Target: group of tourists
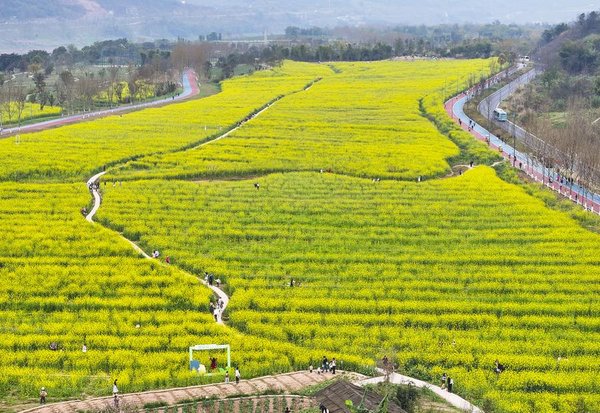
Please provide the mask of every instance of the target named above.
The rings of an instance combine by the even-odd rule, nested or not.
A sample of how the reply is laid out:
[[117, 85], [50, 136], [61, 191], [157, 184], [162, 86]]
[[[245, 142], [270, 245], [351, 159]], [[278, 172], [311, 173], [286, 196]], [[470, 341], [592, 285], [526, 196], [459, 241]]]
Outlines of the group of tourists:
[[221, 322], [222, 320], [222, 315], [225, 308], [225, 304], [224, 300], [220, 297], [219, 297], [216, 303], [216, 304], [211, 301], [209, 305], [209, 309], [211, 314], [213, 315], [216, 322]]
[[469, 119], [469, 125], [468, 130], [469, 132], [475, 128], [476, 124], [477, 123], [473, 120]]
[[[333, 374], [336, 374], [336, 370], [337, 364], [336, 358], [332, 358], [330, 361], [326, 356], [323, 356], [320, 366], [317, 367], [316, 372], [319, 374], [329, 372]], [[314, 370], [312, 363], [309, 367], [309, 371], [311, 374]]]
[[[241, 374], [238, 367], [236, 365], [234, 374], [235, 378], [235, 383], [238, 384], [239, 384], [241, 378]], [[225, 376], [225, 383], [229, 383], [230, 382], [230, 378], [229, 371], [226, 371]]]
[[441, 386], [439, 386], [443, 389], [445, 389], [450, 393], [452, 393], [454, 382], [452, 378], [450, 377], [445, 373], [443, 373], [441, 380]]
[[[151, 256], [153, 259], [157, 259], [160, 257], [160, 253], [159, 250], [154, 249], [151, 255]], [[172, 258], [169, 256], [168, 255], [165, 259], [165, 263], [167, 264], [171, 264], [172, 262]]]
[[209, 274], [209, 273], [205, 271], [204, 281], [210, 286], [216, 285], [216, 287], [220, 287], [221, 286], [221, 282], [220, 278], [215, 278], [213, 274]]

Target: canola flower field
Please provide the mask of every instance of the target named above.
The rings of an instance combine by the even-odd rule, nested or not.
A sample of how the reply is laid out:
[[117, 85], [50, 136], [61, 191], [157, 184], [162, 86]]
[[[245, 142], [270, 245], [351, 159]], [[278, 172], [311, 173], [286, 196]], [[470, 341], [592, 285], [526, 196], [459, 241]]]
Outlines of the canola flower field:
[[[459, 148], [424, 117], [419, 106], [420, 99], [443, 90], [445, 83], [451, 84], [438, 67], [430, 62], [415, 62], [410, 71], [398, 71], [398, 62], [380, 62], [376, 64], [364, 63], [336, 63], [334, 67], [338, 74], [331, 73], [305, 92], [293, 94], [276, 103], [265, 115], [250, 122], [226, 139], [194, 151], [176, 152], [144, 157], [115, 170], [111, 176], [116, 179], [177, 178], [190, 179], [255, 175], [274, 172], [322, 169], [353, 176], [404, 179], [439, 176], [449, 171], [448, 158], [459, 155]], [[488, 63], [480, 60], [443, 62], [447, 70], [453, 73], [472, 73], [485, 76], [490, 72]], [[473, 144], [485, 149], [482, 144]]]
[[[316, 352], [300, 352], [292, 344], [275, 342], [216, 325], [207, 308], [212, 292], [199, 283], [198, 278], [181, 270], [138, 257], [129, 244], [113, 232], [96, 225], [86, 225], [75, 206], [85, 203], [88, 197], [79, 184], [40, 184], [2, 183], [0, 187], [0, 230], [3, 234], [0, 244], [0, 315], [0, 400], [34, 398], [42, 385], [48, 388], [54, 399], [107, 392], [107, 383], [118, 377], [122, 389], [130, 392], [163, 386], [198, 384], [198, 375], [188, 372], [188, 346], [201, 343], [231, 343], [234, 349], [233, 361], [245, 366], [245, 374], [266, 375], [273, 371], [287, 371], [295, 364], [306, 365], [310, 359], [320, 357]], [[356, 366], [366, 362], [350, 355]], [[50, 350], [51, 343], [57, 343], [58, 351]], [[217, 354], [221, 362], [225, 362], [224, 353]]]
[[[26, 122], [33, 119], [56, 116], [60, 115], [62, 110], [59, 106], [54, 106], [46, 105], [43, 110], [40, 110], [40, 105], [36, 103], [32, 103], [26, 102], [21, 115], [21, 122]], [[7, 103], [2, 103], [0, 106], [0, 116], [2, 119], [2, 123], [3, 127], [12, 126], [16, 125], [18, 122], [18, 111], [16, 102], [12, 104], [10, 108], [7, 107]]]
[[88, 178], [103, 167], [146, 154], [174, 150], [199, 143], [226, 131], [249, 114], [259, 109], [277, 97], [301, 90], [308, 84], [331, 70], [325, 66], [294, 63], [269, 71], [261, 72], [252, 77], [242, 77], [223, 82], [221, 93], [204, 99], [174, 104], [159, 108], [150, 108], [143, 111], [109, 117], [98, 120], [20, 136], [20, 143], [16, 144], [14, 138], [4, 141], [0, 145], [0, 156], [3, 160], [0, 170], [0, 181], [46, 181], [50, 180], [71, 181], [80, 181]]
[[[54, 399], [107, 394], [115, 377], [125, 392], [198, 383], [205, 379], [187, 371], [188, 345], [231, 343], [233, 360], [247, 377], [307, 368], [325, 354], [340, 359], [339, 367], [368, 373], [384, 354], [396, 359], [402, 371], [437, 384], [444, 371], [454, 378], [456, 391], [491, 412], [570, 412], [599, 410], [600, 300], [599, 236], [582, 228], [565, 213], [554, 211], [516, 185], [500, 180], [493, 169], [481, 165], [456, 178], [442, 179], [456, 162], [492, 163], [497, 157], [450, 122], [441, 106], [444, 98], [467, 85], [469, 78], [490, 74], [488, 61], [414, 61], [322, 65], [287, 62], [281, 67], [224, 82], [222, 93], [207, 98], [22, 136], [19, 146], [10, 139], [0, 141], [0, 150], [6, 160], [0, 167], [0, 287], [0, 408], [34, 398], [43, 385]], [[216, 325], [207, 310], [211, 294], [198, 280], [206, 270], [221, 278], [230, 297], [227, 326]], [[103, 202], [95, 225], [86, 223], [78, 210], [91, 201], [83, 181], [107, 164], [108, 175], [101, 187]], [[155, 249], [172, 258], [172, 266], [140, 258], [118, 232], [150, 252]], [[201, 147], [196, 146], [233, 128], [270, 103], [274, 104], [225, 138]], [[495, 358], [508, 367], [500, 376], [493, 372]], [[59, 351], [49, 350], [50, 343], [58, 343]]]
[[[519, 188], [501, 181], [490, 168], [479, 167], [458, 178], [417, 183], [365, 180], [331, 174], [307, 173], [269, 175], [257, 180], [261, 186], [257, 191], [249, 181], [197, 183], [181, 181], [142, 181], [126, 183], [126, 191], [108, 189], [101, 215], [101, 222], [177, 258], [181, 266], [195, 273], [209, 268], [225, 280], [231, 292], [230, 325], [240, 331], [330, 354], [343, 350], [366, 359], [394, 348], [401, 367], [413, 375], [424, 376], [437, 384], [444, 370], [455, 380], [457, 391], [476, 400], [487, 399], [502, 411], [526, 411], [533, 402], [538, 411], [568, 411], [581, 396], [597, 407], [598, 355], [600, 351], [599, 254], [600, 237], [585, 230], [560, 213], [550, 211]], [[492, 372], [495, 358], [510, 368], [498, 377]], [[291, 278], [302, 284], [291, 289]]]

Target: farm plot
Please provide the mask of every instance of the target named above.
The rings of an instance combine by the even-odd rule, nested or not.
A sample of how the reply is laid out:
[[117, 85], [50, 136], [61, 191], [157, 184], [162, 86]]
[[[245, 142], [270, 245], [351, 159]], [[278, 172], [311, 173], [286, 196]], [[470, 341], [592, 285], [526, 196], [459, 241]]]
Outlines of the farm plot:
[[489, 62], [482, 60], [465, 61], [438, 61], [357, 63], [336, 63], [335, 68], [339, 73], [327, 75], [309, 90], [286, 97], [261, 116], [221, 141], [193, 150], [149, 156], [131, 162], [113, 172], [114, 179], [180, 178], [184, 179], [241, 176], [287, 171], [327, 170], [354, 176], [405, 179], [439, 176], [449, 171], [448, 159], [459, 155], [459, 148], [439, 132], [433, 124], [422, 115], [419, 100], [425, 96], [444, 94], [444, 85], [463, 88], [469, 76], [477, 78], [489, 74]]
[[[437, 382], [444, 370], [454, 378], [458, 392], [479, 402], [496, 406], [501, 411], [573, 411], [577, 402], [600, 408], [596, 385], [600, 377], [596, 361], [600, 353], [600, 265], [598, 251], [600, 236], [587, 232], [561, 213], [551, 211], [520, 189], [497, 178], [492, 170], [481, 166], [458, 178], [417, 183], [366, 180], [325, 173], [294, 173], [270, 175], [256, 180], [261, 186], [257, 191], [250, 181], [226, 182], [142, 181], [124, 183], [124, 191], [106, 190], [106, 202], [100, 213], [100, 221], [149, 247], [156, 246], [176, 259], [180, 266], [195, 272], [212, 271], [228, 283], [231, 294], [231, 325], [242, 332], [329, 354], [344, 352], [365, 359], [395, 353], [402, 371]], [[496, 358], [509, 368], [498, 377], [492, 370]], [[292, 279], [300, 286], [289, 287]]]
[[[307, 364], [311, 353], [296, 352], [293, 345], [245, 335], [226, 327], [216, 325], [208, 310], [210, 291], [201, 285], [197, 278], [178, 269], [137, 257], [130, 245], [111, 231], [85, 223], [76, 206], [88, 203], [88, 196], [81, 185], [0, 184], [0, 351], [0, 401], [35, 399], [40, 387], [45, 386], [54, 400], [87, 394], [108, 394], [113, 379], [118, 378], [123, 392], [128, 392], [161, 387], [199, 384], [198, 375], [188, 372], [188, 347], [196, 344], [231, 343], [233, 362], [242, 365], [245, 377], [289, 371], [295, 363]], [[219, 361], [224, 364], [224, 354], [219, 354]], [[207, 365], [209, 354], [202, 361]]]
[[105, 165], [109, 165], [144, 154], [172, 150], [209, 139], [224, 132], [251, 113], [279, 96], [298, 91], [317, 78], [331, 72], [327, 66], [289, 62], [281, 67], [224, 82], [221, 93], [202, 99], [102, 119], [31, 134], [21, 135], [17, 145], [15, 138], [0, 140], [0, 156], [3, 160], [0, 170], [0, 181], [86, 179]]

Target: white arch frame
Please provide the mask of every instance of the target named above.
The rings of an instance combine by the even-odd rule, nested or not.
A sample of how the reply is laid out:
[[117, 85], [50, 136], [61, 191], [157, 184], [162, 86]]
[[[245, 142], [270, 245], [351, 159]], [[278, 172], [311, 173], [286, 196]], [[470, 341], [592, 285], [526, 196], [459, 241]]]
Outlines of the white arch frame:
[[206, 345], [197, 345], [189, 347], [189, 356], [190, 366], [193, 359], [193, 352], [196, 351], [214, 350], [218, 350], [227, 349], [227, 369], [231, 369], [231, 356], [230, 345], [204, 344]]

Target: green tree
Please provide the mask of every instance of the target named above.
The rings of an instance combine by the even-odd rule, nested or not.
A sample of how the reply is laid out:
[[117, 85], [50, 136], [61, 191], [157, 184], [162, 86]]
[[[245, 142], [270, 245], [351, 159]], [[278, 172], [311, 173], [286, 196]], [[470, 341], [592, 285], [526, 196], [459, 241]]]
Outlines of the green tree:
[[34, 74], [33, 78], [35, 86], [36, 97], [37, 101], [40, 105], [40, 110], [43, 110], [45, 105], [47, 101], [47, 97], [45, 75], [43, 72], [38, 72]]

